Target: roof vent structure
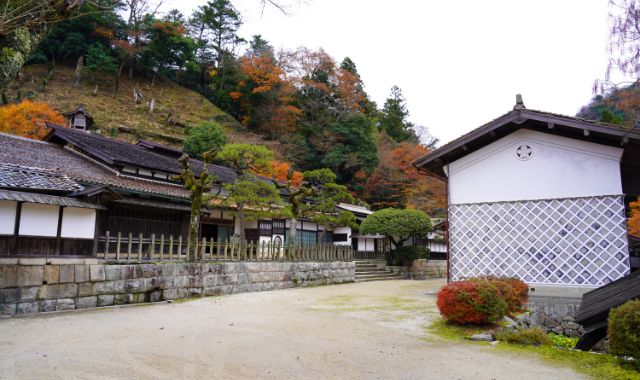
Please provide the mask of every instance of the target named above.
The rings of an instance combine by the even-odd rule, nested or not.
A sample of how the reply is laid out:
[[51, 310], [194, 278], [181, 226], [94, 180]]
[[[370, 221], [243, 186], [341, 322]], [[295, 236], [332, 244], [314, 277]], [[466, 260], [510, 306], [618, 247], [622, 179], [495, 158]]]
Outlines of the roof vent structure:
[[516, 103], [514, 107], [512, 108], [515, 110], [519, 110], [526, 109], [526, 108], [523, 102], [522, 96], [521, 94], [517, 94], [516, 97]]

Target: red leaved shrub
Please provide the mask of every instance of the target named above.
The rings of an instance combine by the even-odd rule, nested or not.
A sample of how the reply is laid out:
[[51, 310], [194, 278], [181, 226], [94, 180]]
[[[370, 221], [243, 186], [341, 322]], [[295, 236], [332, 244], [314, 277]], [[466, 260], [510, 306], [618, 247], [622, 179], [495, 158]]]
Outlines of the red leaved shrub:
[[509, 277], [484, 276], [482, 277], [468, 279], [471, 281], [486, 280], [493, 283], [498, 287], [504, 298], [508, 306], [508, 310], [506, 314], [511, 317], [524, 312], [528, 301], [528, 285], [520, 279]]
[[441, 314], [449, 321], [460, 324], [470, 323], [474, 324], [495, 323], [502, 319], [508, 310], [508, 306], [498, 286], [494, 283], [486, 279], [474, 279], [474, 281], [462, 281], [449, 283], [438, 293], [437, 304]]

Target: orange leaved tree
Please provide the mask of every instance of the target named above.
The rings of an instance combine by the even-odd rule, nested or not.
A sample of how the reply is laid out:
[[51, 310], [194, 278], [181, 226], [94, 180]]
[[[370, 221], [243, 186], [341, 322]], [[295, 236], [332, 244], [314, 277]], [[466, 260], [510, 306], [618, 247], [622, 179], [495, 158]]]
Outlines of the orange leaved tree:
[[45, 136], [47, 132], [44, 122], [50, 122], [56, 124], [64, 124], [64, 118], [46, 103], [40, 102], [33, 102], [29, 100], [25, 100], [20, 103], [7, 105], [0, 107], [0, 132], [4, 132], [34, 139], [39, 139]]
[[628, 230], [629, 234], [636, 236], [640, 236], [640, 198], [635, 202], [631, 202], [630, 205], [631, 212], [628, 221]]

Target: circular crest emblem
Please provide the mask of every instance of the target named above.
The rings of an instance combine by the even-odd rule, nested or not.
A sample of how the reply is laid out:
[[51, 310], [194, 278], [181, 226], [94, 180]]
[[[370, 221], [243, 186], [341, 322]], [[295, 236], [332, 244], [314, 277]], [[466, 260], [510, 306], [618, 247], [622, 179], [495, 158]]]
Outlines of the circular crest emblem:
[[532, 147], [529, 145], [523, 144], [518, 147], [516, 151], [516, 155], [518, 159], [524, 161], [530, 159], [532, 155], [533, 151]]

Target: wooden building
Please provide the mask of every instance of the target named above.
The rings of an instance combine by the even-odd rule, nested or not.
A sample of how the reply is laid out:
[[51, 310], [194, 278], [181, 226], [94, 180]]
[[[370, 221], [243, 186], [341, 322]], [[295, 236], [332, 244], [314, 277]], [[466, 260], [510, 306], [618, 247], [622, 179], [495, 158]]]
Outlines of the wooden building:
[[[0, 255], [70, 255], [93, 256], [108, 231], [113, 236], [119, 233], [124, 236], [178, 236], [187, 237], [190, 212], [189, 193], [173, 177], [181, 172], [178, 160], [181, 150], [144, 140], [135, 145], [89, 133], [85, 130], [49, 125], [50, 132], [43, 142], [0, 133]], [[202, 211], [199, 238], [224, 242], [241, 231], [233, 209], [217, 207]], [[287, 241], [289, 221], [284, 219], [249, 221], [244, 232], [249, 241]], [[327, 243], [333, 241], [333, 231], [306, 220], [301, 220], [297, 236], [298, 242], [310, 245], [318, 243], [322, 235]], [[215, 187], [234, 181], [237, 175], [229, 168], [217, 165], [208, 165], [208, 170], [217, 180]], [[191, 160], [192, 169], [198, 174], [205, 167], [201, 161]]]
[[574, 293], [579, 293], [619, 279], [630, 272], [625, 206], [640, 193], [640, 131], [623, 127], [545, 112], [527, 109], [519, 96], [513, 110], [418, 159], [414, 164], [418, 169], [446, 180], [448, 192], [448, 232], [450, 279], [457, 280], [480, 275], [515, 276], [530, 284], [539, 293], [545, 289], [572, 288]]

